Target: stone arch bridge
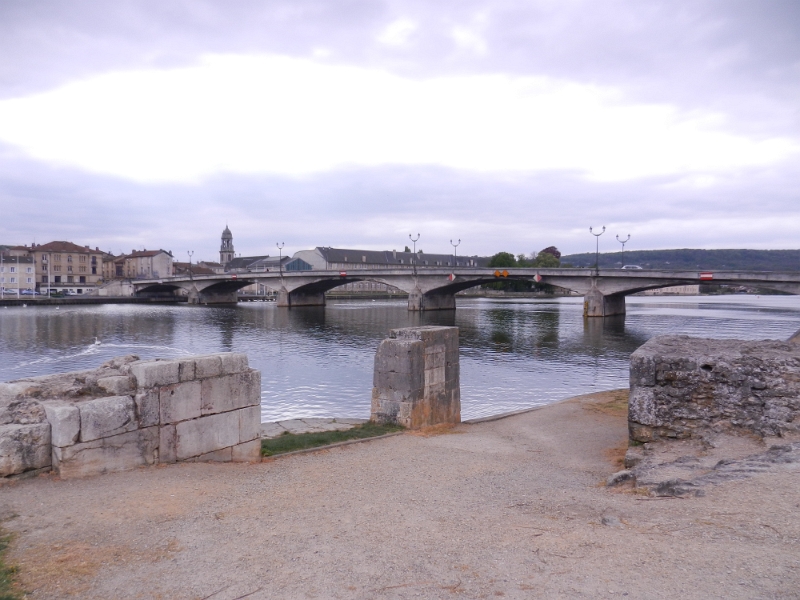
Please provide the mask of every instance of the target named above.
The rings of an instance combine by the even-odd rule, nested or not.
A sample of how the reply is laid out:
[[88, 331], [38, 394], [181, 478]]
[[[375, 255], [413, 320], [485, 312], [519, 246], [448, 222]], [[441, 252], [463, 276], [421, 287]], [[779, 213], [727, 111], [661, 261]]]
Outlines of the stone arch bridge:
[[800, 295], [800, 273], [772, 272], [625, 270], [507, 268], [509, 269], [420, 267], [415, 271], [410, 268], [386, 269], [355, 269], [351, 271], [313, 271], [242, 273], [133, 281], [136, 296], [160, 293], [187, 294], [190, 303], [205, 304], [236, 303], [238, 290], [251, 284], [260, 283], [278, 291], [277, 304], [284, 307], [321, 306], [325, 304], [325, 292], [345, 284], [363, 281], [383, 283], [408, 293], [408, 309], [414, 311], [456, 309], [455, 293], [482, 284], [506, 280], [520, 280], [553, 285], [568, 289], [584, 297], [584, 316], [601, 317], [625, 314], [625, 296], [647, 290], [679, 285], [705, 283], [766, 288]]

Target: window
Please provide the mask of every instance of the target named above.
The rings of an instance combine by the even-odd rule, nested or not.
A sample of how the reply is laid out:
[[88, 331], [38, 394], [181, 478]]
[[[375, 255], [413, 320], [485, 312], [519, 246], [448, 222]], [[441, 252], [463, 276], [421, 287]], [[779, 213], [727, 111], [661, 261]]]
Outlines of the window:
[[54, 282], [57, 283], [61, 283], [61, 276], [55, 276], [54, 278]]
[[26, 273], [32, 273], [33, 271], [32, 267], [27, 267], [26, 269]]
[[16, 267], [10, 267], [10, 273], [15, 273], [16, 271]]
[[56, 254], [54, 255], [53, 256], [53, 260], [59, 262], [61, 261], [61, 256], [60, 254]]
[[68, 272], [72, 272], [73, 271], [73, 267], [72, 266], [68, 266], [67, 269]]
[[86, 262], [86, 257], [85, 255], [81, 255], [79, 258], [79, 261], [82, 262]]
[[96, 275], [97, 273], [97, 268], [93, 266], [91, 271], [93, 275]]
[[31, 282], [32, 284], [32, 278], [28, 277], [26, 282], [30, 284]]
[[68, 275], [67, 278], [67, 282], [69, 283], [73, 283], [74, 281], [74, 277], [70, 275]]
[[42, 278], [42, 283], [48, 283], [48, 277], [47, 275], [43, 275]]
[[15, 277], [11, 277], [10, 279], [10, 283], [14, 283], [16, 282], [16, 278]]
[[54, 271], [56, 272], [60, 272], [61, 270], [61, 266], [59, 265], [55, 265], [53, 268]]
[[85, 284], [86, 282], [86, 277], [84, 276], [80, 276], [79, 278], [79, 282]]
[[46, 264], [42, 265], [42, 272], [47, 272], [48, 269]]
[[91, 260], [92, 265], [95, 265], [97, 262], [97, 257], [92, 255]]
[[71, 263], [72, 261], [73, 263], [72, 259], [72, 255], [68, 255], [67, 260], [67, 262]]
[[79, 272], [86, 272], [86, 267], [84, 266], [80, 266], [79, 268]]

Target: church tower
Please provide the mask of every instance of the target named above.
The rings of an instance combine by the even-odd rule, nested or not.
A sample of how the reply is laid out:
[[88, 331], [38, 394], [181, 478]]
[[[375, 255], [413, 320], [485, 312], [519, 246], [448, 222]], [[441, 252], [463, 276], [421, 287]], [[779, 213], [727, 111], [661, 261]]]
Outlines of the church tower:
[[220, 259], [220, 263], [224, 266], [228, 264], [234, 257], [234, 250], [231, 231], [226, 224], [226, 226], [221, 236]]

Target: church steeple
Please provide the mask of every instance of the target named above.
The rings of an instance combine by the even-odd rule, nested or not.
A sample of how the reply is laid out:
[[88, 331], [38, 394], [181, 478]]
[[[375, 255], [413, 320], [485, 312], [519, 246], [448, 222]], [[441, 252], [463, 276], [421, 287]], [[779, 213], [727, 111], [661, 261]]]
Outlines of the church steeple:
[[234, 257], [233, 236], [226, 223], [226, 226], [221, 236], [220, 259], [220, 263], [224, 266], [228, 264]]

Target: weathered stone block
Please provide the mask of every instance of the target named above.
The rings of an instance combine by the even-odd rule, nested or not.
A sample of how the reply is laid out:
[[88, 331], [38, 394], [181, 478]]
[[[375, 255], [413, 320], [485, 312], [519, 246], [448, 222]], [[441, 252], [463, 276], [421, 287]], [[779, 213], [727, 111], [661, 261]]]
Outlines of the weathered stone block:
[[130, 364], [131, 373], [136, 379], [139, 388], [149, 388], [157, 386], [174, 384], [180, 382], [179, 362], [174, 360], [157, 360], [153, 361], [140, 361]]
[[260, 372], [254, 370], [207, 379], [201, 381], [201, 415], [207, 415], [220, 413], [260, 404]]
[[261, 406], [251, 406], [237, 411], [239, 418], [239, 442], [244, 443], [260, 437], [261, 421]]
[[137, 420], [140, 427], [148, 427], [159, 424], [160, 420], [160, 411], [159, 388], [151, 388], [136, 394], [134, 398]]
[[795, 344], [773, 341], [712, 340], [678, 336], [662, 336], [649, 341], [631, 355], [631, 391], [629, 401], [629, 431], [631, 439], [643, 442], [655, 440], [661, 437], [678, 438], [694, 437], [710, 430], [732, 429], [763, 435], [782, 435], [789, 432], [800, 432], [800, 412], [796, 407], [800, 392], [800, 347]]
[[188, 462], [232, 462], [232, 447], [227, 448], [221, 449], [188, 459]]
[[14, 398], [0, 404], [0, 425], [5, 424], [16, 424], [20, 425], [29, 424], [34, 424], [46, 422], [46, 418], [44, 409], [39, 401], [28, 398]]
[[98, 387], [102, 388], [112, 395], [127, 395], [134, 392], [136, 387], [136, 381], [134, 377], [121, 375], [117, 376], [111, 376], [98, 378], [97, 383]]
[[158, 461], [161, 463], [173, 463], [177, 461], [177, 438], [176, 427], [173, 423], [166, 425], [162, 425], [159, 429], [159, 456]]
[[239, 440], [239, 415], [237, 411], [211, 415], [188, 421], [178, 423], [176, 427], [176, 450], [177, 460], [184, 460], [238, 444]]
[[201, 383], [197, 380], [159, 387], [160, 419], [160, 424], [175, 423], [201, 416]]
[[62, 447], [71, 445], [77, 442], [79, 438], [81, 425], [80, 413], [78, 407], [72, 404], [57, 402], [47, 402], [42, 404], [46, 413], [47, 419], [51, 427], [51, 443], [56, 446]]
[[190, 359], [184, 359], [178, 360], [179, 370], [179, 378], [180, 382], [190, 381], [196, 379], [196, 364], [194, 358]]
[[222, 374], [232, 374], [244, 372], [249, 370], [248, 359], [246, 354], [242, 353], [221, 353], [219, 355], [221, 362]]
[[82, 402], [77, 405], [80, 411], [81, 425], [81, 433], [80, 438], [81, 442], [87, 442], [98, 439], [112, 436], [137, 429], [138, 425], [135, 412], [135, 404], [131, 396], [114, 396]]
[[231, 448], [231, 460], [234, 462], [261, 462], [261, 439], [255, 439], [250, 441], [239, 444]]
[[198, 379], [202, 379], [221, 376], [222, 372], [222, 362], [220, 355], [216, 355], [199, 356], [194, 358], [195, 364], [195, 377]]
[[53, 446], [54, 467], [62, 478], [71, 478], [132, 469], [140, 466], [154, 464], [158, 455], [159, 436], [158, 427], [149, 427], [62, 448]]
[[47, 422], [32, 424], [9, 424], [0, 426], [0, 477], [18, 474], [27, 471], [46, 467], [51, 465], [51, 449], [50, 426]]

